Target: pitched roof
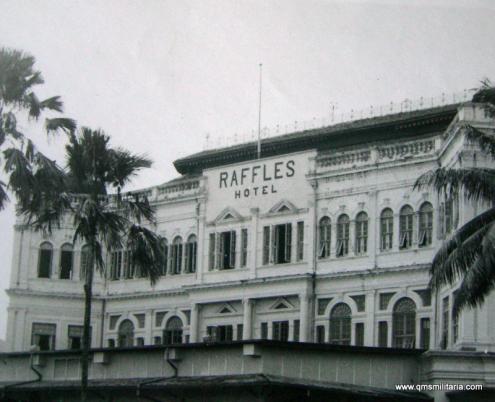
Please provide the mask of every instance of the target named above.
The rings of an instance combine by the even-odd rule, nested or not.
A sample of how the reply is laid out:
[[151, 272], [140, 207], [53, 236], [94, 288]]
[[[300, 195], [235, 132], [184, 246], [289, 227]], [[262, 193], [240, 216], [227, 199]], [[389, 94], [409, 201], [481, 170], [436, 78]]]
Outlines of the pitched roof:
[[[295, 132], [264, 139], [261, 140], [261, 151], [262, 157], [274, 156], [311, 149], [328, 149], [356, 145], [376, 141], [391, 140], [399, 138], [410, 138], [445, 130], [456, 114], [460, 104], [456, 103], [444, 106], [352, 121], [325, 127]], [[174, 165], [177, 171], [182, 174], [201, 173], [204, 169], [256, 159], [257, 155], [257, 141], [252, 141], [233, 146], [203, 151], [174, 161]]]

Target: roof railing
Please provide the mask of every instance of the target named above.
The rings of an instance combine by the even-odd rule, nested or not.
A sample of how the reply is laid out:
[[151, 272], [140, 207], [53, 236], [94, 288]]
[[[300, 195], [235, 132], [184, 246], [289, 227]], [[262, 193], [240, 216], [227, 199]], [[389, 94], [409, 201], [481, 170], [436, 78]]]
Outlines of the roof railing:
[[[435, 97], [421, 97], [417, 99], [411, 99], [407, 98], [399, 102], [392, 102], [380, 105], [370, 105], [368, 108], [343, 112], [338, 111], [338, 103], [330, 103], [329, 116], [304, 120], [295, 120], [294, 122], [285, 124], [278, 124], [273, 127], [264, 126], [261, 130], [261, 138], [264, 139], [294, 132], [309, 130], [331, 126], [343, 123], [347, 123], [368, 118], [381, 117], [394, 114], [417, 111], [469, 101], [474, 93], [476, 89], [464, 89], [463, 91], [450, 93], [444, 93]], [[238, 144], [256, 141], [258, 137], [257, 130], [251, 130], [251, 132], [245, 133], [235, 133], [231, 135], [212, 135], [208, 132], [205, 136], [204, 150], [208, 150], [231, 146]]]

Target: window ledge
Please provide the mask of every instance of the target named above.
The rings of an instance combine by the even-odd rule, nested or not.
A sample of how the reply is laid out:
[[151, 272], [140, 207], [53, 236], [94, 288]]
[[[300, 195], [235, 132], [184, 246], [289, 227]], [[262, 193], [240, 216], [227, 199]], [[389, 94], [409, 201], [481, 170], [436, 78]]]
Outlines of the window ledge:
[[249, 271], [249, 268], [245, 267], [241, 267], [243, 268], [222, 269], [219, 269], [209, 270], [204, 273], [206, 274], [221, 274], [227, 272], [245, 272]]

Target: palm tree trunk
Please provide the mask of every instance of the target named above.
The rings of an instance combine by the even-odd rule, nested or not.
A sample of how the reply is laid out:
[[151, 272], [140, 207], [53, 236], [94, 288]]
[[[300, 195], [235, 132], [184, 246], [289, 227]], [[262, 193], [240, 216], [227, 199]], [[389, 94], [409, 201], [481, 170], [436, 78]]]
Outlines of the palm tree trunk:
[[87, 267], [85, 278], [84, 291], [85, 300], [84, 309], [83, 336], [82, 342], [81, 365], [81, 402], [87, 402], [88, 371], [89, 363], [89, 354], [91, 338], [91, 329], [90, 325], [91, 319], [92, 291], [93, 277], [95, 257], [95, 240], [91, 241], [90, 254], [90, 262]]

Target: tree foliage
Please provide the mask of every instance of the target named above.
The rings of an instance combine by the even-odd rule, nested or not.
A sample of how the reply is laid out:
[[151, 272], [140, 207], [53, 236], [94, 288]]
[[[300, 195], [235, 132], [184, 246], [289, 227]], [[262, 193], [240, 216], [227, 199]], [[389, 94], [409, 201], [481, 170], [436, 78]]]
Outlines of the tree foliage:
[[154, 211], [145, 192], [125, 193], [121, 191], [141, 169], [151, 167], [151, 161], [147, 158], [110, 145], [110, 139], [103, 131], [82, 127], [77, 131], [75, 121], [62, 117], [45, 117], [44, 125], [47, 133], [58, 132], [65, 133], [67, 141], [65, 163], [61, 166], [41, 153], [29, 137], [19, 129], [18, 118], [25, 116], [29, 120], [38, 120], [48, 112], [62, 113], [63, 105], [58, 95], [41, 101], [32, 88], [43, 83], [42, 74], [34, 68], [34, 57], [16, 50], [0, 49], [0, 144], [3, 169], [8, 179], [7, 183], [0, 181], [0, 210], [8, 200], [7, 188], [15, 195], [18, 213], [27, 227], [50, 233], [64, 223], [72, 224], [74, 229], [73, 242], [86, 245], [89, 252], [89, 265], [85, 271], [84, 286], [85, 299], [83, 339], [81, 362], [81, 400], [86, 402], [87, 394], [93, 276], [96, 269], [105, 276], [105, 253], [126, 249], [130, 254], [131, 262], [143, 277], [149, 278], [152, 284], [158, 280], [164, 256], [160, 237], [150, 229], [154, 223]]
[[39, 121], [44, 115], [46, 132], [51, 133], [59, 132], [72, 133], [76, 127], [75, 121], [68, 118], [51, 116], [63, 113], [63, 104], [59, 96], [54, 96], [41, 100], [35, 91], [36, 87], [44, 83], [42, 75], [34, 66], [35, 62], [34, 57], [18, 50], [0, 48], [0, 165], [9, 179], [7, 183], [0, 181], [0, 210], [4, 208], [8, 200], [7, 188], [9, 188], [15, 193], [16, 197], [27, 201], [20, 190], [34, 183], [34, 176], [45, 177], [48, 171], [58, 170], [55, 164], [40, 152], [26, 133], [21, 131], [19, 121]]
[[102, 131], [83, 127], [69, 135], [69, 141], [66, 147], [65, 167], [61, 168], [55, 163], [44, 160], [39, 162], [40, 168], [34, 172], [25, 169], [26, 154], [15, 150], [9, 155], [8, 163], [13, 173], [9, 184], [18, 198], [18, 211], [24, 218], [26, 224], [38, 230], [51, 231], [69, 218], [74, 229], [73, 242], [88, 246], [91, 258], [90, 269], [86, 270], [85, 285], [85, 310], [83, 340], [82, 371], [82, 401], [86, 400], [90, 334], [93, 271], [98, 270], [102, 275], [106, 275], [105, 252], [125, 250], [130, 253], [131, 262], [141, 276], [149, 279], [153, 285], [160, 277], [160, 268], [163, 264], [164, 252], [160, 237], [150, 229], [154, 223], [154, 211], [145, 193], [135, 192], [122, 194], [120, 190], [142, 169], [151, 166], [151, 161], [143, 156], [133, 154], [120, 148], [111, 147], [109, 137]]
[[[455, 292], [454, 308], [457, 313], [467, 306], [473, 307], [481, 305], [486, 297], [495, 286], [495, 208], [491, 207], [495, 200], [495, 169], [488, 167], [475, 167], [444, 168], [444, 167], [429, 171], [419, 177], [414, 185], [416, 189], [431, 187], [442, 197], [451, 198], [461, 194], [469, 201], [490, 206], [487, 210], [466, 223], [444, 242], [432, 261], [430, 286], [435, 290], [447, 285], [455, 286], [460, 281], [459, 289]], [[479, 146], [491, 159], [495, 161], [495, 138], [493, 130], [479, 129], [467, 123], [460, 126], [468, 142]], [[491, 118], [495, 118], [495, 87], [486, 79], [471, 100], [475, 103], [480, 103]]]

